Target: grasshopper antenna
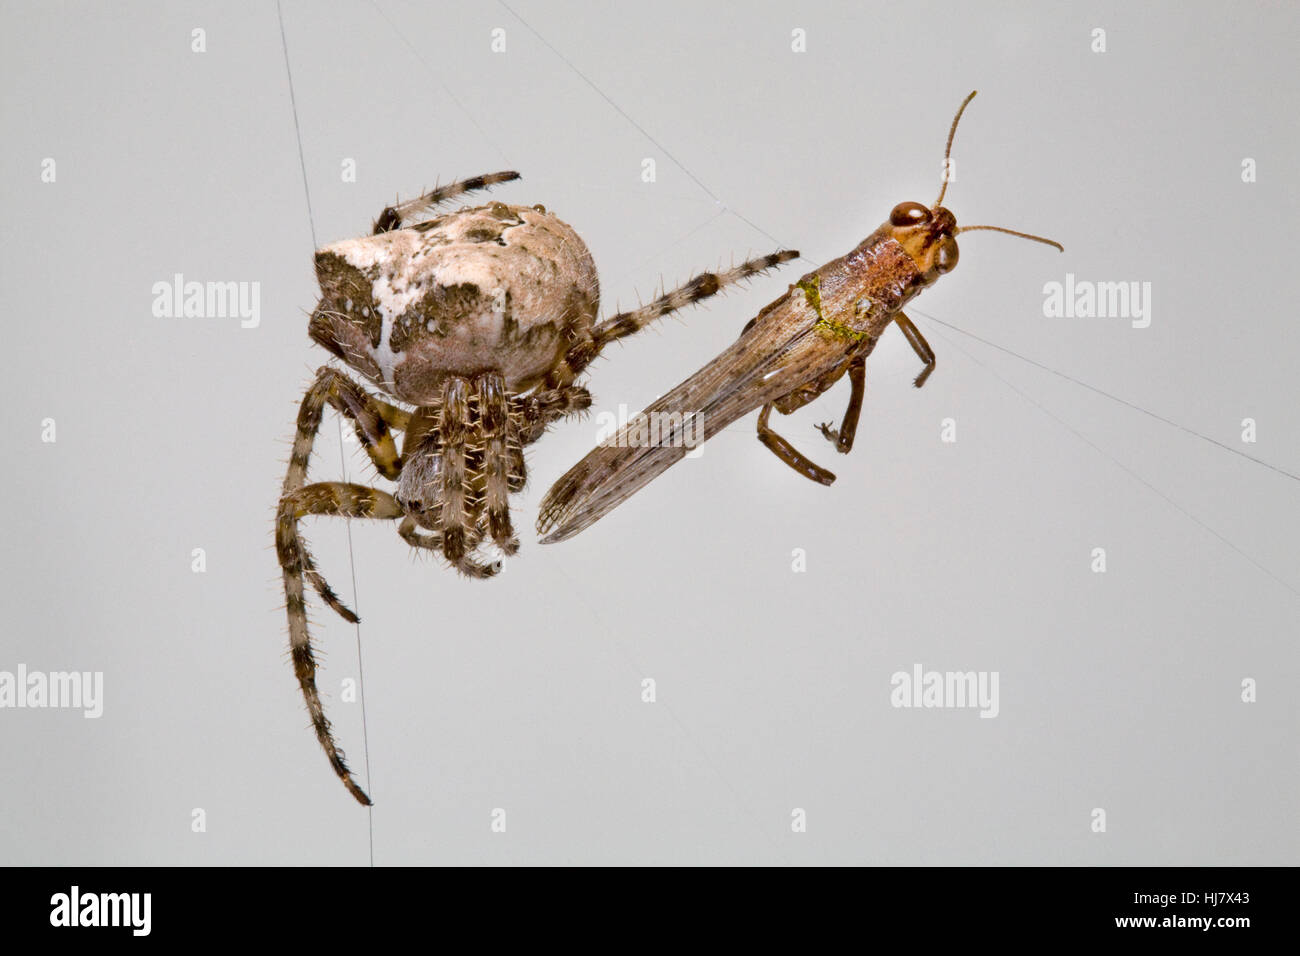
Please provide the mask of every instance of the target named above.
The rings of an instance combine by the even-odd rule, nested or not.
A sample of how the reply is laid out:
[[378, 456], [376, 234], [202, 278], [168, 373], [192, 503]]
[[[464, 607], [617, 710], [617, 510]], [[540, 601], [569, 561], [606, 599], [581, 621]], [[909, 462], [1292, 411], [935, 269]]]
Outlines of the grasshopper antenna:
[[965, 110], [978, 91], [972, 91], [962, 102], [952, 122], [947, 139], [943, 168], [944, 172], [941, 181], [941, 191], [934, 205], [935, 209], [941, 204], [945, 196], [948, 183], [948, 171], [951, 152], [957, 126]]
[[[957, 126], [965, 110], [978, 91], [972, 91], [962, 102], [950, 127], [945, 150], [944, 169], [939, 196], [934, 204], [934, 208], [940, 206], [945, 196], [948, 183], [948, 173], [950, 156]], [[1063, 253], [1064, 249], [1060, 243], [1044, 237], [990, 225], [976, 225], [955, 229], [954, 234], [980, 230], [995, 231], [1053, 246]]]
[[1064, 247], [1059, 243], [1048, 238], [991, 225], [977, 225], [962, 227], [955, 230], [956, 234], [980, 230], [995, 231], [1053, 246], [1063, 253]]

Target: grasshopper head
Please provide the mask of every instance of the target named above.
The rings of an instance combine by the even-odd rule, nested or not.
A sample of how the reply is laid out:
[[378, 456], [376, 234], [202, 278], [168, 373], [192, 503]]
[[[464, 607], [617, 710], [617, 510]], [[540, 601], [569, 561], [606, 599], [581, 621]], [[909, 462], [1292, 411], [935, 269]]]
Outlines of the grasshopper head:
[[960, 252], [955, 237], [959, 230], [954, 216], [948, 209], [937, 205], [932, 209], [915, 202], [903, 202], [892, 210], [886, 229], [912, 260], [927, 286], [956, 267]]
[[981, 230], [996, 231], [1050, 245], [1064, 252], [1060, 244], [1047, 238], [990, 225], [958, 227], [954, 215], [942, 205], [948, 184], [953, 141], [958, 123], [966, 108], [977, 93], [971, 92], [961, 104], [949, 130], [944, 159], [944, 173], [938, 198], [931, 208], [912, 201], [901, 203], [892, 210], [889, 221], [883, 228], [897, 241], [913, 262], [921, 277], [922, 284], [928, 286], [955, 267], [960, 256], [955, 236], [960, 233]]

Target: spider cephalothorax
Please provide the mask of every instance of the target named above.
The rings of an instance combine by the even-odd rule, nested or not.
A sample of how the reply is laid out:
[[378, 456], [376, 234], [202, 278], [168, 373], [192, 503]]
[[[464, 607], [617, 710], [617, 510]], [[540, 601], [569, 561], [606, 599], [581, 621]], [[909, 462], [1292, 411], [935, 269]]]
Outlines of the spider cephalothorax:
[[[383, 210], [369, 236], [330, 244], [315, 254], [322, 297], [311, 317], [308, 334], [388, 398], [374, 396], [337, 368], [322, 367], [304, 397], [277, 517], [277, 552], [283, 572], [294, 666], [320, 741], [344, 784], [362, 804], [371, 801], [352, 778], [322, 710], [306, 618], [305, 581], [347, 621], [357, 620], [319, 574], [298, 529], [299, 519], [312, 514], [399, 520], [398, 532], [411, 546], [440, 552], [461, 574], [490, 578], [501, 566], [481, 554], [488, 545], [509, 556], [518, 551], [507, 500], [526, 483], [523, 448], [539, 438], [550, 423], [591, 406], [591, 395], [574, 381], [607, 344], [644, 328], [650, 321], [799, 255], [782, 251], [719, 273], [704, 273], [639, 309], [598, 322], [599, 280], [589, 251], [573, 229], [543, 208], [490, 203], [416, 221], [445, 200], [519, 176], [505, 171], [456, 183]], [[308, 462], [326, 403], [353, 422], [359, 440], [383, 478], [396, 482], [395, 493], [339, 481], [305, 484]], [[404, 433], [400, 455], [392, 432]]]

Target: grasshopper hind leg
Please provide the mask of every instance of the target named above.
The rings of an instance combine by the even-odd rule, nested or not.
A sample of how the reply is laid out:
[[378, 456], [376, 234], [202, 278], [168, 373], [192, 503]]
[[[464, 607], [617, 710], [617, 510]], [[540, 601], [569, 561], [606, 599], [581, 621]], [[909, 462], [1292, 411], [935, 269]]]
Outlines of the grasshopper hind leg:
[[758, 418], [757, 429], [759, 440], [784, 462], [804, 477], [824, 485], [830, 485], [837, 479], [835, 474], [817, 465], [792, 446], [788, 441], [774, 431], [767, 422], [775, 405], [770, 403], [764, 406]]

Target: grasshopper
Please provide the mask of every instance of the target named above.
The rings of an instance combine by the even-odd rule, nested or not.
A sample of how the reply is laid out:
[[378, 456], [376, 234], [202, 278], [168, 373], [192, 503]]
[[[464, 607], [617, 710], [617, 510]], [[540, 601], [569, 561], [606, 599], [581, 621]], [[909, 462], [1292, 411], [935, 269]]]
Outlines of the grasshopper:
[[[865, 362], [890, 324], [898, 327], [924, 365], [913, 384], [922, 387], [937, 365], [934, 351], [903, 310], [911, 300], [957, 266], [959, 234], [980, 230], [1000, 232], [1065, 249], [1054, 240], [986, 224], [959, 228], [953, 213], [941, 205], [946, 192], [951, 151], [957, 125], [976, 92], [972, 92], [961, 104], [949, 130], [940, 193], [932, 207], [906, 201], [894, 207], [888, 220], [850, 252], [808, 273], [750, 321], [732, 346], [646, 409], [605, 444], [591, 451], [552, 486], [541, 503], [537, 526], [543, 543], [554, 543], [577, 535], [686, 455], [690, 449], [679, 437], [688, 432], [707, 440], [750, 411], [761, 408], [757, 421], [758, 439], [790, 467], [811, 480], [829, 486], [836, 476], [807, 457], [771, 428], [769, 421], [773, 409], [787, 415], [816, 399], [847, 373], [852, 391], [840, 427], [818, 426], [839, 453], [848, 453], [852, 447], [865, 394]], [[655, 442], [643, 441], [647, 421], [651, 421]]]

